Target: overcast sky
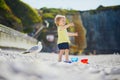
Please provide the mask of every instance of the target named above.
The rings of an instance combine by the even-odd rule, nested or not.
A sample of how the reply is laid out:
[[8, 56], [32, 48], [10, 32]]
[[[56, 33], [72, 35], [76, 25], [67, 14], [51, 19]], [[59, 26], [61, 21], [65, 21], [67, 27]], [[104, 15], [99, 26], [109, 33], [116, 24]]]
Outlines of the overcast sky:
[[70, 9], [81, 10], [85, 10], [96, 9], [99, 5], [108, 6], [120, 5], [120, 0], [20, 0], [30, 5], [31, 7], [39, 9], [43, 7], [52, 8], [57, 8]]

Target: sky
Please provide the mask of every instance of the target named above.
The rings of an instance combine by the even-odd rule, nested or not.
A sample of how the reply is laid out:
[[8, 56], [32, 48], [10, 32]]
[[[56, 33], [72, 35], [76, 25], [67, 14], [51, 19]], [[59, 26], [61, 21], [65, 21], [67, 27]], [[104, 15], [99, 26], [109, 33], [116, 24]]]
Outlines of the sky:
[[43, 7], [52, 8], [56, 8], [69, 9], [73, 9], [82, 11], [85, 10], [96, 9], [99, 5], [108, 6], [120, 5], [120, 0], [20, 0], [26, 3], [32, 7], [35, 8], [39, 9]]

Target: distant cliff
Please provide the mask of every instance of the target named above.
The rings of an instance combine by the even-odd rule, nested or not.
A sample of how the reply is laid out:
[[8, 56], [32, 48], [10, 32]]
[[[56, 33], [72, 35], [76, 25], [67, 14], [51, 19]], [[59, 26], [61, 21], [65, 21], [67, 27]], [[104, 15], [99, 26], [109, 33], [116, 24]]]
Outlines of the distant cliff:
[[120, 28], [120, 6], [116, 6], [106, 7], [101, 6], [95, 10], [83, 11], [82, 12], [80, 11], [81, 18], [84, 26], [87, 32], [87, 46], [86, 50], [89, 52], [92, 52], [96, 51], [98, 53], [107, 53], [120, 52], [120, 30], [119, 32]]

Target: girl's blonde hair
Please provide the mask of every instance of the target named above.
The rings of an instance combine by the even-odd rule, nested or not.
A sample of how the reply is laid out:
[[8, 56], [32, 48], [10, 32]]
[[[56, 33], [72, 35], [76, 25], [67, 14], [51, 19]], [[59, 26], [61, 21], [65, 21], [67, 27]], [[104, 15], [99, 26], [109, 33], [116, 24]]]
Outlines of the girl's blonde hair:
[[54, 21], [57, 27], [58, 25], [59, 27], [59, 22], [61, 18], [67, 19], [66, 18], [66, 17], [62, 15], [56, 15], [56, 16], [54, 20]]

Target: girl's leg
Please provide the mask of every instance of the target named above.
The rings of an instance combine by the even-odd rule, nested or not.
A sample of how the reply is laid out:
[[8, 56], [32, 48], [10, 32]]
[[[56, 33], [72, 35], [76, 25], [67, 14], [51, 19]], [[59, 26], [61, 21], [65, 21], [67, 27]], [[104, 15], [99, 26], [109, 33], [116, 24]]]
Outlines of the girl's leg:
[[69, 49], [65, 49], [65, 60], [68, 61], [69, 61]]
[[59, 51], [58, 62], [61, 62], [62, 58], [63, 53], [64, 55], [64, 50], [61, 50]]

